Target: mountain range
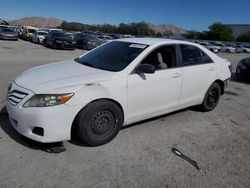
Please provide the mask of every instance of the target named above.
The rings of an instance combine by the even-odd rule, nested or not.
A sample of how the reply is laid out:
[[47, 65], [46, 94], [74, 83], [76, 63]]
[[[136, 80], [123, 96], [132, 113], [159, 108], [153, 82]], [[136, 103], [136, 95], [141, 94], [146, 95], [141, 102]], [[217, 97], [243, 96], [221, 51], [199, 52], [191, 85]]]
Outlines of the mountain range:
[[[28, 25], [40, 27], [57, 27], [61, 25], [63, 21], [63, 20], [55, 18], [51, 18], [32, 16], [34, 17], [26, 17], [19, 19], [9, 21], [9, 24], [12, 25]], [[176, 26], [171, 24], [161, 24], [157, 25], [150, 23], [148, 23], [149, 27], [154, 31], [157, 33], [163, 33], [180, 34], [184, 34], [188, 32], [182, 28]]]

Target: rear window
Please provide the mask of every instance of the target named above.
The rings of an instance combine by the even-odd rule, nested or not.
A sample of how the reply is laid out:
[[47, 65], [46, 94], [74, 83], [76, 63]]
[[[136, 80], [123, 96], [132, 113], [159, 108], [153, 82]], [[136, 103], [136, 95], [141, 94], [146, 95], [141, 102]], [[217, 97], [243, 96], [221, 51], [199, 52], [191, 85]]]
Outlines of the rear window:
[[117, 41], [113, 41], [113, 42], [108, 43], [96, 49], [81, 57], [76, 59], [76, 61], [84, 65], [104, 70], [117, 72], [122, 70], [126, 67], [143, 51], [147, 48], [147, 45], [142, 44], [138, 44], [126, 42]]

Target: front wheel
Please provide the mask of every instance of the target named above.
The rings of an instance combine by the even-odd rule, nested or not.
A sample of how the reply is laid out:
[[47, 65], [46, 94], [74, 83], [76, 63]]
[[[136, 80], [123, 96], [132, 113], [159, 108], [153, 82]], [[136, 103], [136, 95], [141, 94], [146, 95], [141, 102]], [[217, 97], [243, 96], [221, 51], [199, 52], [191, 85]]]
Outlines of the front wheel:
[[215, 82], [209, 87], [209, 88], [206, 93], [202, 103], [200, 106], [200, 109], [205, 112], [207, 112], [213, 110], [217, 105], [219, 101], [221, 93], [221, 89], [219, 84]]
[[91, 146], [96, 146], [105, 144], [111, 141], [118, 133], [123, 123], [123, 115], [121, 110], [119, 106], [110, 101], [103, 100], [99, 100], [88, 105], [81, 111], [78, 117], [78, 121], [79, 135], [80, 139], [85, 143]]
[[52, 48], [55, 49], [59, 48], [58, 47], [57, 43], [55, 42], [52, 43]]

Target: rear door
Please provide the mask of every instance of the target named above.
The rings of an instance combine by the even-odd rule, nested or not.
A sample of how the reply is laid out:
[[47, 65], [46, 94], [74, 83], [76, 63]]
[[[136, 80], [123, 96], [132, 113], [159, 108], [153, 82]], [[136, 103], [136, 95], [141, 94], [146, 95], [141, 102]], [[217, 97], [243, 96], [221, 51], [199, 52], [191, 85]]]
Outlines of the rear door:
[[205, 93], [211, 84], [215, 81], [216, 77], [216, 66], [212, 59], [203, 51], [199, 48], [195, 46], [183, 44], [184, 45], [179, 45], [180, 49], [181, 57], [182, 75], [183, 73], [182, 80], [182, 88], [180, 100], [180, 104], [186, 106], [193, 105], [201, 103], [204, 97]]

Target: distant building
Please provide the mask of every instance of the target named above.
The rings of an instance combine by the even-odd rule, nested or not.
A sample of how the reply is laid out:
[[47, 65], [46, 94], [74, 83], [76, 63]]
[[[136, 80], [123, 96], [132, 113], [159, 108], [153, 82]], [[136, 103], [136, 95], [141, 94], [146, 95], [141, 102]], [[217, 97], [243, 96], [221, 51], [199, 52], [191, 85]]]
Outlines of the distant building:
[[242, 34], [247, 32], [250, 31], [250, 24], [224, 24], [227, 26], [231, 28], [233, 32], [233, 36], [236, 37], [237, 37]]

